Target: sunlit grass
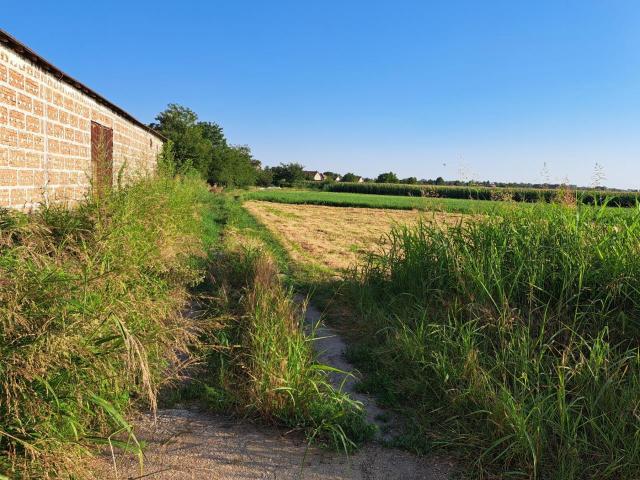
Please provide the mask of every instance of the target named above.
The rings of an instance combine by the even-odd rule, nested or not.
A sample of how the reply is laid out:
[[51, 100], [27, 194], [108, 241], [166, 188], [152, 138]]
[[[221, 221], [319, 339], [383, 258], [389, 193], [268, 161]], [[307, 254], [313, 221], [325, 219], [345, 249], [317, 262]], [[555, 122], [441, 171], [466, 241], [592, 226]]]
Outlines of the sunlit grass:
[[367, 263], [353, 275], [351, 297], [358, 307], [362, 336], [352, 353], [370, 373], [368, 384], [393, 406], [402, 408], [415, 419], [404, 441], [407, 447], [420, 450], [446, 446], [459, 453], [465, 451], [477, 474], [497, 472], [504, 478], [635, 479], [640, 467], [640, 418], [637, 414], [640, 400], [640, 291], [636, 283], [640, 275], [640, 213], [634, 208], [628, 216], [611, 218], [601, 210], [542, 205], [527, 209], [506, 209], [499, 214], [445, 229], [426, 224], [392, 231], [385, 254], [370, 256]]

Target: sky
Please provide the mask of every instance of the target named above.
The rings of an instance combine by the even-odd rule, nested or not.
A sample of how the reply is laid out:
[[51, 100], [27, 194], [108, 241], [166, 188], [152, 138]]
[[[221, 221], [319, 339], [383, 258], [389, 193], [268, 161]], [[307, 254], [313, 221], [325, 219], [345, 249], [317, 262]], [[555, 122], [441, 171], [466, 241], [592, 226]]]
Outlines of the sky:
[[640, 4], [637, 0], [523, 1], [312, 1], [119, 1], [104, 2], [3, 0], [0, 26], [46, 59], [146, 123], [172, 102], [194, 109], [202, 120], [219, 122], [231, 144], [248, 144], [265, 166], [298, 161], [311, 170], [350, 172], [370, 177], [391, 170], [404, 177], [540, 182], [546, 180], [588, 185], [593, 182], [595, 163], [602, 165], [606, 186], [640, 189]]

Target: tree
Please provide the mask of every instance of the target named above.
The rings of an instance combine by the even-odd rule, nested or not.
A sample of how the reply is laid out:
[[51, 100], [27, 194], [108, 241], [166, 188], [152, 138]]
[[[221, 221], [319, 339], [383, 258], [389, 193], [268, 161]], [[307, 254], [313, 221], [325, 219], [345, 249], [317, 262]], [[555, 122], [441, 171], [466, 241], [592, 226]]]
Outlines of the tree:
[[206, 177], [212, 153], [212, 143], [204, 135], [204, 131], [197, 123], [198, 118], [195, 112], [185, 107], [175, 104], [169, 104], [165, 110], [157, 115], [156, 122], [149, 125], [154, 129], [170, 140], [173, 144], [173, 155], [176, 167], [179, 170], [192, 167]]
[[435, 183], [437, 185], [444, 185], [445, 183], [445, 179], [444, 181], [443, 177], [440, 176], [436, 178]]
[[388, 173], [383, 173], [377, 176], [376, 183], [397, 183], [399, 182], [398, 178], [396, 174], [392, 172], [386, 172]]
[[202, 129], [203, 136], [210, 141], [212, 146], [214, 149], [227, 147], [227, 141], [224, 135], [222, 127], [216, 123], [212, 122], [198, 122], [198, 126]]
[[406, 184], [417, 184], [417, 182], [418, 182], [416, 177], [409, 177], [404, 179], [403, 180], [402, 178], [401, 183]]
[[258, 170], [260, 163], [253, 159], [249, 146], [229, 146], [225, 145], [214, 149], [208, 175], [208, 179], [210, 183], [220, 184], [232, 187], [243, 187], [255, 184], [258, 177]]
[[258, 172], [256, 181], [256, 185], [260, 186], [265, 187], [269, 186], [273, 184], [273, 171], [268, 166], [263, 169], [258, 169]]
[[343, 176], [341, 181], [344, 182], [356, 182], [358, 181], [360, 177], [350, 172], [348, 172]]
[[273, 183], [276, 185], [292, 184], [296, 182], [302, 181], [305, 179], [304, 166], [298, 163], [290, 163], [286, 164], [282, 163], [278, 166], [272, 167], [271, 170], [273, 174]]
[[323, 172], [323, 174], [325, 178], [326, 179], [324, 180], [335, 181], [336, 178], [340, 176], [340, 174], [335, 172], [329, 171], [325, 171], [327, 172]]

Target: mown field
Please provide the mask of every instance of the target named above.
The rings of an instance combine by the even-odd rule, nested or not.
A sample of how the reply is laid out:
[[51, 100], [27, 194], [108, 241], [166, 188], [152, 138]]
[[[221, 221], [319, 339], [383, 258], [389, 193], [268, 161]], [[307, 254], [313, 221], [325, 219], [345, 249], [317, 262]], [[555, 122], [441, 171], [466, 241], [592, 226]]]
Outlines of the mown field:
[[[368, 375], [360, 388], [376, 394], [382, 403], [406, 417], [408, 427], [398, 443], [411, 451], [426, 452], [441, 448], [460, 456], [470, 478], [635, 479], [640, 468], [640, 293], [636, 285], [640, 274], [640, 211], [555, 204], [510, 204], [447, 226], [411, 218], [404, 226], [389, 224], [386, 240], [362, 249], [348, 276], [331, 284], [332, 294], [322, 295], [333, 322], [351, 337], [350, 358]], [[353, 199], [307, 193], [279, 191], [256, 194], [272, 202], [293, 201], [292, 209], [270, 216], [263, 213], [264, 222], [287, 238], [299, 239], [323, 227], [311, 225], [303, 211], [319, 207], [298, 205], [322, 201], [347, 206]], [[369, 209], [358, 209], [363, 221], [357, 223], [357, 209], [344, 208], [345, 213], [326, 215], [326, 225], [351, 216], [338, 243], [344, 246], [367, 234]], [[356, 201], [371, 203], [367, 195]], [[280, 208], [262, 205], [259, 209]], [[320, 222], [323, 215], [313, 215]]]
[[244, 202], [244, 207], [273, 233], [287, 249], [294, 260], [301, 263], [310, 264], [332, 274], [343, 273], [358, 262], [364, 253], [381, 250], [385, 243], [385, 239], [394, 225], [416, 225], [419, 221], [434, 222], [441, 225], [461, 222], [463, 215], [443, 212], [424, 212], [383, 209], [368, 209], [345, 207], [288, 204], [254, 201]]

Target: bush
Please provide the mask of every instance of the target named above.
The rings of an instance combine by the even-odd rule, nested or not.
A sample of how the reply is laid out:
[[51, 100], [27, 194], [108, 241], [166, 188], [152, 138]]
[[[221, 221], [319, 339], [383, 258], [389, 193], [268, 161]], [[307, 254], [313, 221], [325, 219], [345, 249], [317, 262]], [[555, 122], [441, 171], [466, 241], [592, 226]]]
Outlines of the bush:
[[139, 183], [113, 192], [100, 202], [88, 201], [71, 210], [60, 207], [44, 208], [30, 216], [3, 213], [0, 223], [0, 397], [0, 469], [10, 476], [48, 475], [63, 476], [70, 471], [77, 471], [76, 456], [106, 441], [119, 432], [129, 438], [126, 443], [136, 446], [132, 431], [123, 415], [134, 403], [155, 407], [157, 389], [163, 383], [168, 365], [180, 365], [179, 359], [192, 335], [179, 312], [186, 301], [186, 287], [201, 279], [203, 263], [196, 260], [203, 255], [204, 215], [209, 196], [205, 182], [191, 178], [173, 179], [145, 179]]

